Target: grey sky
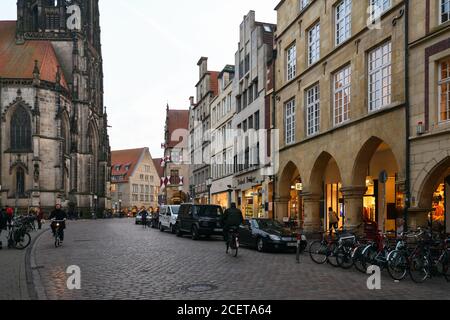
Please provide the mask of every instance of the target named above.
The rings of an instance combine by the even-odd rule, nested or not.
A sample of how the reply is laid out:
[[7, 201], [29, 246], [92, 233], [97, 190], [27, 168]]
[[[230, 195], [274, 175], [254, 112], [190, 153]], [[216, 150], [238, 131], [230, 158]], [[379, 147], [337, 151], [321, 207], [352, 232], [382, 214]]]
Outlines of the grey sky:
[[[229, 0], [225, 1], [211, 0], [157, 0], [101, 0], [100, 4], [105, 83], [105, 103], [108, 108], [110, 126], [110, 137], [113, 150], [148, 146], [153, 156], [158, 157], [162, 155], [161, 147], [165, 117], [165, 107], [168, 102], [171, 108], [188, 109], [188, 98], [195, 95], [195, 84], [198, 79], [197, 61], [202, 56], [209, 57], [209, 69], [220, 71], [227, 64], [234, 64], [234, 56], [239, 38], [239, 26], [244, 16], [250, 10], [255, 10], [257, 21], [276, 23], [276, 14], [274, 10], [278, 0]], [[16, 20], [16, 0], [0, 0], [0, 20]]]

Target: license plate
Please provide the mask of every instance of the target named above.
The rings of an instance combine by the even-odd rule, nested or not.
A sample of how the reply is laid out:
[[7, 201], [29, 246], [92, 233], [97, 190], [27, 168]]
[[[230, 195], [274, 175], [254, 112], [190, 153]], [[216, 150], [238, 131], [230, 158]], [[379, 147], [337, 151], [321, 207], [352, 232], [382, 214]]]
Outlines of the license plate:
[[287, 246], [290, 247], [296, 247], [297, 245], [297, 243], [288, 243]]
[[215, 229], [214, 228], [214, 232], [223, 232], [223, 229], [217, 229], [219, 228]]

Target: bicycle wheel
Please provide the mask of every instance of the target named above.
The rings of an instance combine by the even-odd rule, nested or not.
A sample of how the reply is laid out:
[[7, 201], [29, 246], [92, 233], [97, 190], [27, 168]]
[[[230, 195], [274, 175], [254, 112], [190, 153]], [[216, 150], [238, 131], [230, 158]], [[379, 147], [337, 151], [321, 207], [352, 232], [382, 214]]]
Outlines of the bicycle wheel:
[[238, 241], [235, 237], [231, 242], [230, 246], [231, 250], [231, 255], [232, 253], [233, 257], [237, 257], [238, 253], [239, 245]]
[[427, 257], [423, 254], [418, 254], [414, 256], [413, 256], [410, 262], [409, 271], [412, 280], [417, 283], [422, 283], [426, 281], [429, 276], [429, 265], [430, 265]]
[[19, 250], [23, 250], [27, 248], [30, 245], [31, 241], [31, 236], [28, 234], [30, 233], [23, 233], [15, 237], [15, 248]]
[[364, 268], [363, 255], [362, 257], [363, 250], [367, 247], [365, 246], [359, 246], [354, 250], [352, 258], [354, 263], [355, 268], [360, 272], [365, 274], [367, 271], [368, 270]]
[[310, 246], [310, 256], [313, 262], [317, 264], [324, 264], [327, 260], [328, 244], [322, 241], [314, 241]]
[[372, 246], [367, 246], [364, 250], [362, 256], [362, 262], [363, 266], [366, 271], [364, 272], [367, 272], [368, 268], [373, 265], [376, 265], [375, 260], [377, 253], [376, 249]]
[[337, 259], [338, 252], [339, 250], [339, 246], [336, 244], [338, 243], [331, 243], [328, 249], [328, 254], [327, 258], [328, 263], [337, 268], [339, 265]]
[[394, 250], [388, 255], [387, 262], [387, 268], [390, 275], [392, 279], [399, 281], [401, 281], [405, 279], [407, 275], [408, 263], [405, 253], [399, 250]]
[[336, 255], [337, 262], [339, 266], [340, 267], [344, 269], [349, 269], [353, 267], [354, 263], [352, 256], [351, 248], [345, 247], [340, 247], [342, 248], [338, 249], [337, 256]]
[[446, 278], [446, 280], [450, 282], [450, 277], [449, 256], [446, 252], [444, 253], [443, 253], [438, 262], [436, 266], [438, 273]]

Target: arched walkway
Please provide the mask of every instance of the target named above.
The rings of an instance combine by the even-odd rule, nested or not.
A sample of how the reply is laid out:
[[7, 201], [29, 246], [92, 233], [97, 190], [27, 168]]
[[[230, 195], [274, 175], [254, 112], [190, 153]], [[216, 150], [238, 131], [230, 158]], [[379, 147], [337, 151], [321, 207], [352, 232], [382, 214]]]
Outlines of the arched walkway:
[[303, 201], [301, 193], [303, 188], [303, 184], [298, 167], [290, 160], [285, 166], [279, 178], [278, 185], [278, 197], [277, 208], [275, 211], [279, 220], [290, 220], [298, 222], [301, 226], [304, 220], [303, 207]]
[[357, 154], [353, 168], [352, 177], [352, 184], [342, 189], [346, 199], [346, 203], [347, 219], [349, 224], [355, 227], [359, 226], [364, 222], [375, 222], [380, 230], [395, 231], [400, 227], [401, 222], [398, 220], [404, 207], [404, 183], [397, 159], [392, 148], [381, 139], [377, 137], [371, 137], [362, 147]]

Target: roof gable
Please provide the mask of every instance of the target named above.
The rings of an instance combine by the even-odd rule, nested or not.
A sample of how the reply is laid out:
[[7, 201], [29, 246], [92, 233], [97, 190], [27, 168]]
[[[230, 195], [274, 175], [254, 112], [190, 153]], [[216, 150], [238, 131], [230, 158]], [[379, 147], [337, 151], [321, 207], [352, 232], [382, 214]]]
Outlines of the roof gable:
[[[16, 45], [16, 21], [0, 21], [0, 77], [11, 79], [33, 79], [33, 72], [35, 65], [35, 61], [38, 61], [38, 65], [40, 73], [40, 80], [56, 83], [56, 76], [59, 63], [54, 48], [50, 41], [40, 40], [27, 40], [23, 45]], [[68, 90], [68, 86], [63, 73], [61, 71], [61, 86]]]

